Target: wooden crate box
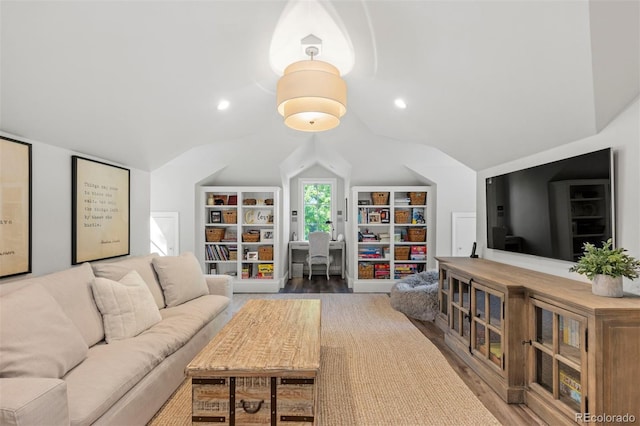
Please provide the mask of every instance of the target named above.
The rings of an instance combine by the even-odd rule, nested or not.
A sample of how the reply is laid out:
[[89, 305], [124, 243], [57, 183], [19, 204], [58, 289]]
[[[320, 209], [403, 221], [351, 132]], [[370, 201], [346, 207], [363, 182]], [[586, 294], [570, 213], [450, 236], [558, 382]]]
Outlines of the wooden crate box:
[[[242, 308], [192, 361], [185, 370], [192, 381], [192, 422], [196, 425], [214, 424], [233, 425], [259, 424], [308, 426], [318, 424], [318, 391], [317, 380], [320, 364], [320, 300], [253, 300], [247, 301]], [[262, 319], [256, 324], [256, 318]]]
[[268, 424], [281, 425], [312, 424], [314, 420], [315, 378], [249, 377], [235, 377], [215, 377], [203, 379], [192, 379], [193, 412], [192, 419], [194, 425], [219, 424]]

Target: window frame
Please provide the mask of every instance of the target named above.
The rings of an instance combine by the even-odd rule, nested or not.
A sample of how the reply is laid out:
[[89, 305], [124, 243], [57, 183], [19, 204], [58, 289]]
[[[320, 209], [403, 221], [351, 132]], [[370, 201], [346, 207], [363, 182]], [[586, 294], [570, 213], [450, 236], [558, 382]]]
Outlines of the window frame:
[[305, 186], [309, 185], [318, 184], [324, 185], [329, 184], [331, 188], [330, 217], [333, 224], [333, 228], [337, 231], [336, 223], [337, 211], [336, 201], [337, 179], [335, 178], [299, 178], [298, 199], [298, 221], [297, 230], [300, 241], [308, 241], [308, 237], [305, 238], [304, 233], [305, 225], [304, 194]]

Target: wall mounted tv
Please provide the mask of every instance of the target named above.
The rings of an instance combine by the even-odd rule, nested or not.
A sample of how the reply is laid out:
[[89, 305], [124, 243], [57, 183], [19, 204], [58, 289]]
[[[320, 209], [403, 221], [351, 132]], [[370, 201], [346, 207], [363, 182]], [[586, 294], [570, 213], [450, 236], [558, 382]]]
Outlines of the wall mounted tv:
[[614, 236], [613, 153], [611, 148], [597, 151], [497, 176], [486, 178], [487, 241], [489, 248], [575, 262], [582, 253], [583, 243], [590, 242], [598, 245]]

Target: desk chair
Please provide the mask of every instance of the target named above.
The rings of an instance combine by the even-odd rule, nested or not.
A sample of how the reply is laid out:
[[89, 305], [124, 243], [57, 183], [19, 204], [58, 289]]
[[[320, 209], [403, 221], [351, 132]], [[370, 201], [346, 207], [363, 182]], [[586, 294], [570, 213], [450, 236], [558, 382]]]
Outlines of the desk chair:
[[312, 272], [312, 264], [326, 264], [326, 275], [329, 280], [329, 266], [333, 261], [333, 257], [329, 253], [329, 247], [331, 236], [328, 232], [311, 232], [309, 235], [309, 253], [306, 259], [309, 269], [309, 275], [308, 279], [311, 280]]

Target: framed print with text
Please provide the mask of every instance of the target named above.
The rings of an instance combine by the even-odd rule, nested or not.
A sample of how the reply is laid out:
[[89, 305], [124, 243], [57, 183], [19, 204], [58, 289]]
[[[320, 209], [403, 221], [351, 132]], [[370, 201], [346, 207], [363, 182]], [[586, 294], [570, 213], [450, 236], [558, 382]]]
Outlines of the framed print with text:
[[122, 256], [130, 254], [130, 170], [128, 169], [72, 155], [72, 264]]
[[31, 272], [32, 243], [31, 234], [32, 182], [32, 145], [0, 136], [0, 277], [4, 277]]

